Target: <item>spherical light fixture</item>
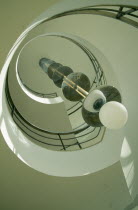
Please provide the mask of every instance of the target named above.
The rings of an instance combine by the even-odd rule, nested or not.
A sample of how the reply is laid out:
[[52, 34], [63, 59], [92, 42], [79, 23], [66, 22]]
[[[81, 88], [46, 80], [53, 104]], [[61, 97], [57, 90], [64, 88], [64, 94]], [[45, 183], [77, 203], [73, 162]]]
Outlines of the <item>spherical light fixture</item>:
[[103, 126], [99, 119], [99, 111], [102, 106], [106, 103], [106, 98], [102, 91], [98, 90], [95, 90], [91, 91], [85, 99], [83, 104], [82, 111], [82, 115], [85, 122], [89, 125], [95, 127], [99, 127]]
[[124, 105], [118, 102], [114, 101], [111, 101], [103, 105], [101, 109], [100, 108], [99, 116], [101, 123], [106, 127], [110, 129], [119, 129], [123, 127], [126, 123], [128, 118], [128, 114], [127, 110]]
[[[54, 82], [56, 86], [61, 87], [65, 98], [71, 101], [78, 101], [84, 98], [84, 102], [82, 108], [82, 116], [85, 122], [90, 126], [95, 127], [99, 127], [104, 126], [110, 129], [117, 129], [121, 128], [125, 125], [127, 121], [128, 115], [126, 108], [121, 104], [122, 98], [121, 100], [121, 95], [117, 88], [113, 86], [108, 85], [104, 86], [100, 86], [96, 89], [90, 92], [88, 92], [90, 89], [90, 81], [88, 77], [84, 74], [80, 72], [76, 72], [74, 73], [72, 69], [59, 63], [57, 63], [46, 58], [42, 58], [39, 62], [40, 67], [44, 70], [53, 81]], [[48, 70], [44, 69], [47, 68], [48, 66]]]
[[[89, 91], [90, 89], [90, 81], [88, 77], [84, 74], [80, 72], [76, 72], [69, 74], [63, 81], [62, 86], [62, 90], [65, 97], [67, 99], [71, 101], [78, 101], [84, 98], [83, 97], [80, 93], [79, 93], [75, 90], [77, 90], [77, 86], [78, 86], [85, 91]], [[69, 80], [69, 84], [68, 82]]]

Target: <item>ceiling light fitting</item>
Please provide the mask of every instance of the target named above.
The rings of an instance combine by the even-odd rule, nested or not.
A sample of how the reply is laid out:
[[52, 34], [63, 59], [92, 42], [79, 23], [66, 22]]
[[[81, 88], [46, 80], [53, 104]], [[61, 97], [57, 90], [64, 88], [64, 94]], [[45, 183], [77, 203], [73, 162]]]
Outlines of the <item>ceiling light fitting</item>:
[[39, 64], [42, 70], [48, 75], [50, 79], [52, 79], [54, 83], [57, 87], [62, 88], [63, 93], [65, 97], [66, 98], [71, 101], [78, 101], [82, 99], [83, 98], [85, 99], [83, 103], [82, 110], [82, 115], [85, 122], [89, 125], [95, 127], [99, 127], [104, 126], [110, 129], [119, 129], [123, 127], [126, 123], [128, 118], [128, 114], [126, 109], [124, 105], [122, 104], [121, 103], [121, 96], [119, 92], [115, 87], [111, 86], [100, 86], [96, 88], [98, 89], [91, 91], [89, 94], [90, 88], [90, 81], [88, 77], [84, 74], [80, 72], [76, 72], [74, 73], [72, 69], [67, 66], [63, 66], [63, 65], [52, 60], [47, 58], [41, 58], [39, 62]]

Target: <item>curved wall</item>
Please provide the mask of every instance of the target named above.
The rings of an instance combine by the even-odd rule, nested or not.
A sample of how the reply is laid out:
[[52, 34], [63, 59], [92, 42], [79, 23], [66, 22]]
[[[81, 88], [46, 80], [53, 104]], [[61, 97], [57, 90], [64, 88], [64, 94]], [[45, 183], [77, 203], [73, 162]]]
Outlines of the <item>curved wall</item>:
[[[137, 84], [137, 52], [138, 48], [137, 43], [133, 40], [137, 40], [138, 34], [137, 29], [115, 20], [113, 20], [112, 24], [117, 26], [116, 31], [113, 26], [111, 32], [110, 30], [110, 35], [105, 31], [104, 35], [101, 37], [99, 32], [97, 37], [97, 31], [94, 31], [93, 35], [93, 39], [96, 43], [96, 47], [101, 50], [101, 51], [108, 59], [112, 65], [112, 67], [118, 79], [122, 92], [124, 102], [128, 110], [129, 114], [129, 120], [125, 130], [125, 140], [128, 144], [130, 149], [129, 151], [131, 155], [128, 155], [126, 150], [124, 149], [126, 153], [125, 155], [121, 157], [122, 164], [124, 164], [123, 168], [125, 168], [129, 163], [133, 163], [135, 172], [134, 172], [132, 181], [131, 186], [134, 190], [133, 191], [133, 195], [137, 193], [135, 186], [137, 186], [136, 178], [137, 170], [138, 172], [137, 165], [137, 155], [136, 151], [137, 139], [137, 119], [135, 115], [137, 110], [136, 103], [136, 96], [137, 92], [136, 90], [136, 86], [131, 84]], [[110, 140], [105, 137], [107, 145], [109, 155], [109, 151], [112, 159], [114, 151], [111, 149], [115, 148], [113, 144], [110, 144], [111, 140], [119, 140], [121, 145], [120, 137], [117, 137], [117, 133], [109, 132]], [[93, 148], [93, 155], [96, 154], [94, 150], [99, 152], [101, 157], [103, 156], [105, 161], [105, 148], [103, 147], [99, 148], [95, 147], [96, 149]], [[119, 155], [121, 148], [119, 145], [119, 150], [117, 153], [117, 157], [113, 160], [116, 161], [119, 159]], [[100, 38], [105, 38], [106, 37], [108, 41], [108, 45]], [[72, 6], [70, 1], [67, 6], [71, 8]], [[98, 1], [101, 3], [108, 3], [110, 2], [104, 1]], [[126, 5], [127, 1], [122, 1], [121, 3]], [[131, 1], [131, 4], [136, 4], [136, 1]], [[90, 1], [85, 1], [86, 4], [90, 4]], [[109, 164], [106, 163], [103, 167], [105, 167]], [[76, 6], [79, 1], [75, 1]], [[98, 166], [94, 166], [96, 171]], [[127, 169], [123, 172], [128, 173]], [[115, 1], [114, 3], [119, 3], [119, 1]], [[107, 160], [110, 157], [106, 155]], [[80, 4], [85, 5], [82, 1]], [[129, 180], [127, 180], [127, 181], [129, 185]], [[101, 151], [104, 150], [104, 152]]]

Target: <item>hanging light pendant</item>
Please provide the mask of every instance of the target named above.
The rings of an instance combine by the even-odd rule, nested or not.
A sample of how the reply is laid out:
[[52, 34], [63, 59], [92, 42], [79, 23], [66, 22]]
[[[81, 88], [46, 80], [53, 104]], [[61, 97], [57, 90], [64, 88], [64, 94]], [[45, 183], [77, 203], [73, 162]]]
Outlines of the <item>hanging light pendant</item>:
[[57, 86], [61, 88], [66, 99], [67, 99], [71, 101], [78, 101], [84, 98], [85, 99], [83, 103], [82, 110], [82, 115], [84, 120], [89, 126], [98, 127], [104, 126], [110, 129], [118, 129], [123, 127], [126, 123], [128, 118], [128, 114], [126, 109], [123, 104], [121, 104], [122, 101], [120, 92], [114, 87], [112, 86], [101, 86], [94, 90], [89, 93], [90, 89], [90, 81], [88, 77], [84, 74], [80, 72], [76, 72], [74, 73], [72, 69], [66, 66], [62, 66], [62, 65], [51, 60], [46, 58], [42, 58], [39, 62], [40, 67], [48, 74], [49, 78], [51, 78], [55, 84]]

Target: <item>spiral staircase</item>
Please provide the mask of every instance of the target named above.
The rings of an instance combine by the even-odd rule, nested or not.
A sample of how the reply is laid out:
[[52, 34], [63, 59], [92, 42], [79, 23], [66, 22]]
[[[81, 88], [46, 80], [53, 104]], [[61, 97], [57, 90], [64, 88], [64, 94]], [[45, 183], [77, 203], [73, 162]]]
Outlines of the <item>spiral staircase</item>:
[[[101, 1], [92, 5], [90, 1], [77, 3], [72, 3], [67, 0], [66, 5], [62, 6], [58, 4], [35, 20], [18, 39], [9, 53], [1, 73], [1, 92], [2, 100], [1, 105], [2, 109], [0, 118], [1, 122], [1, 132], [6, 142], [12, 151], [25, 163], [31, 167], [39, 171], [50, 175], [66, 177], [79, 176], [94, 173], [110, 166], [120, 160], [130, 194], [135, 197], [137, 193], [137, 181], [136, 177], [137, 171], [136, 148], [134, 145], [137, 135], [136, 128], [137, 120], [135, 116], [136, 102], [134, 103], [136, 96], [137, 72], [137, 58], [136, 54], [138, 49], [137, 38], [138, 33], [137, 29], [138, 25], [138, 11], [137, 3], [124, 1], [126, 3], [104, 3]], [[41, 70], [39, 66], [39, 59], [45, 56], [69, 66], [75, 71], [84, 72], [90, 78], [91, 86], [91, 91], [100, 85], [108, 84], [116, 86], [120, 91], [122, 95], [123, 101], [127, 108], [129, 113], [129, 120], [125, 128], [116, 132], [107, 130], [103, 127], [99, 128], [94, 128], [87, 125], [84, 121], [81, 115], [81, 109], [83, 104], [83, 100], [77, 102], [70, 102], [65, 99], [62, 93]]]

